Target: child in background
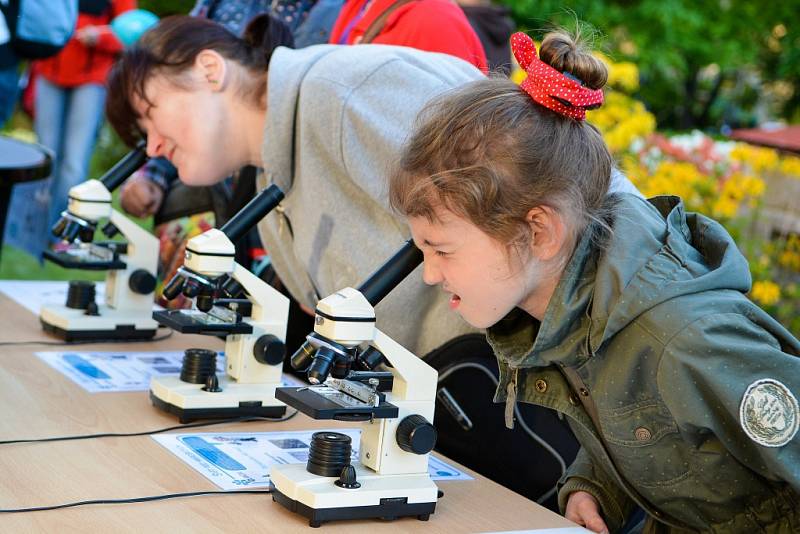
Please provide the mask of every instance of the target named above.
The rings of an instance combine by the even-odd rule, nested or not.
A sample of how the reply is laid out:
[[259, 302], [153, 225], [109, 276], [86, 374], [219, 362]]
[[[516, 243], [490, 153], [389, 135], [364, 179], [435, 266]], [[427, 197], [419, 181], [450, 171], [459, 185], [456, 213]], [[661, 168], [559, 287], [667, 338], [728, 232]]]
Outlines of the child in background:
[[608, 195], [613, 160], [598, 131], [585, 121], [585, 111], [601, 104], [607, 69], [570, 37], [560, 32], [546, 35], [538, 58], [531, 38], [519, 33], [511, 37], [514, 55], [528, 76], [521, 86], [504, 79], [483, 79], [442, 95], [423, 113], [390, 183], [390, 203], [408, 219], [414, 239], [425, 255], [423, 279], [450, 294], [449, 306], [473, 326], [486, 329], [502, 373], [495, 400], [506, 403], [506, 425], [513, 426], [513, 407], [518, 400], [547, 407], [565, 414], [583, 448], [560, 483], [559, 504], [566, 517], [596, 532], [618, 531], [638, 504], [647, 514], [644, 532], [796, 532], [800, 530], [800, 408], [800, 342], [744, 296], [751, 284], [748, 264], [721, 225], [699, 214], [686, 213], [679, 198], [663, 196], [648, 201], [629, 194]]

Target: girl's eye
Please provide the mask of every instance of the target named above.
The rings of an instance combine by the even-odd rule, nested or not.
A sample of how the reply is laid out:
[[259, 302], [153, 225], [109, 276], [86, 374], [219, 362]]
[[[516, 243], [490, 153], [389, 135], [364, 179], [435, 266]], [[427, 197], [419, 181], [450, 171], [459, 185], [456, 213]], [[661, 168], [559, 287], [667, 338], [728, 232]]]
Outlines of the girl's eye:
[[449, 255], [449, 253], [437, 250], [435, 253], [437, 256], [444, 257]]

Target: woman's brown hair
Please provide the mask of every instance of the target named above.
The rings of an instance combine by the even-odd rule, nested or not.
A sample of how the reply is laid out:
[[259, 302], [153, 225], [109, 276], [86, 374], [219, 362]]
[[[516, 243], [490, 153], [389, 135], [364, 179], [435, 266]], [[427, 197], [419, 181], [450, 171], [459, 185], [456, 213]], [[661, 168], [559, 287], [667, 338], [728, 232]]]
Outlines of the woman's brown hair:
[[273, 52], [278, 46], [293, 47], [293, 39], [289, 29], [281, 20], [264, 13], [251, 20], [241, 40], [220, 24], [203, 18], [184, 16], [167, 17], [145, 33], [134, 46], [124, 51], [113, 67], [108, 79], [108, 97], [106, 103], [106, 113], [110, 123], [126, 144], [133, 146], [143, 135], [136, 122], [141, 118], [132, 105], [134, 97], [152, 106], [145, 92], [145, 83], [157, 73], [166, 75], [175, 85], [189, 89], [181, 76], [193, 65], [198, 54], [204, 50], [214, 50], [227, 59], [233, 61], [246, 68], [252, 75], [243, 81], [239, 89], [257, 104], [261, 102], [266, 88], [266, 71]]
[[[394, 209], [408, 217], [422, 216], [434, 222], [437, 207], [443, 207], [469, 221], [494, 239], [511, 246], [530, 242], [530, 227], [526, 220], [527, 213], [536, 206], [549, 206], [565, 217], [573, 242], [592, 220], [603, 221], [605, 217], [603, 205], [609, 188], [613, 159], [598, 130], [590, 124], [563, 116], [538, 104], [516, 84], [506, 78], [490, 78], [471, 83], [442, 95], [433, 101], [420, 116], [416, 129], [402, 154], [398, 171], [390, 178], [390, 202]], [[542, 44], [540, 58], [561, 72], [567, 72], [592, 89], [602, 88], [607, 78], [607, 68], [565, 32], [547, 34]]]

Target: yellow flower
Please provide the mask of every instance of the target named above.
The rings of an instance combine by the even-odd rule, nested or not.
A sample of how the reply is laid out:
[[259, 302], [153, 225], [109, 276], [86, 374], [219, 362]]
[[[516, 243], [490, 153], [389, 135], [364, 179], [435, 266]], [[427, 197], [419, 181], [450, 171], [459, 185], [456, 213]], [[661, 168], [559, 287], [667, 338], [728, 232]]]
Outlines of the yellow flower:
[[728, 196], [720, 196], [713, 204], [712, 209], [712, 213], [714, 217], [722, 219], [728, 219], [734, 217], [738, 211], [739, 205], [736, 200]]
[[780, 169], [781, 173], [795, 178], [800, 179], [800, 157], [791, 156], [787, 156], [782, 158], [780, 165]]
[[758, 173], [776, 169], [780, 163], [778, 154], [775, 150], [747, 145], [743, 143], [739, 143], [731, 150], [730, 157], [732, 160], [741, 162], [749, 167], [754, 171]]
[[753, 284], [750, 294], [753, 300], [762, 305], [768, 306], [777, 303], [780, 299], [781, 292], [779, 286], [773, 282], [769, 281], [758, 281]]

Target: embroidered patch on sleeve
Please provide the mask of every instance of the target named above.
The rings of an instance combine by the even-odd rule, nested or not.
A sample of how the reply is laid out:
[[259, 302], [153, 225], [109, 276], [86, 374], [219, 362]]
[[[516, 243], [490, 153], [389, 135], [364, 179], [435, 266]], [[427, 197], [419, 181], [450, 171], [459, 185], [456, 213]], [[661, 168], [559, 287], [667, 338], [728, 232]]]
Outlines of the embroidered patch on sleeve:
[[796, 398], [790, 390], [781, 382], [773, 379], [761, 379], [751, 384], [744, 393], [740, 406], [740, 423], [745, 432], [752, 440], [761, 445], [769, 447], [781, 447], [793, 439], [797, 432], [800, 425], [800, 407]]

